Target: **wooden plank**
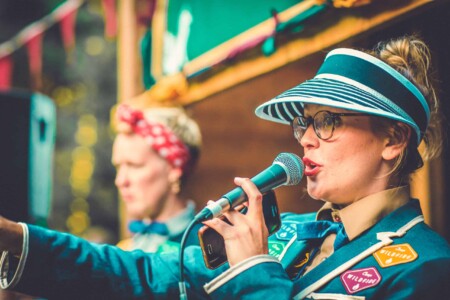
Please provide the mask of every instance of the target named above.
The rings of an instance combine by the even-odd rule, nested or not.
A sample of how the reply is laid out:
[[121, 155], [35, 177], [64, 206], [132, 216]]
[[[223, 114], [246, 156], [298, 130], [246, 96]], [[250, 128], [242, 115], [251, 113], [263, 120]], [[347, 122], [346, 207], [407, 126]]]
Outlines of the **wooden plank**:
[[156, 8], [153, 16], [152, 23], [152, 56], [151, 73], [157, 81], [163, 77], [163, 50], [164, 32], [166, 31], [167, 15], [167, 0], [156, 0]]
[[135, 0], [120, 0], [118, 3], [118, 24], [119, 24], [117, 41], [118, 49], [117, 59], [118, 67], [118, 101], [130, 98], [136, 95], [139, 91], [137, 82], [140, 82], [139, 65], [137, 55], [137, 31], [135, 9]]
[[[137, 55], [137, 31], [135, 9], [135, 0], [120, 0], [118, 3], [118, 24], [119, 24], [117, 41], [118, 51], [117, 55], [118, 97], [117, 101], [120, 102], [125, 99], [129, 99], [137, 94], [139, 90], [138, 83], [140, 80], [139, 67]], [[120, 239], [129, 236], [123, 202], [119, 200], [119, 211], [120, 227], [119, 231]]]

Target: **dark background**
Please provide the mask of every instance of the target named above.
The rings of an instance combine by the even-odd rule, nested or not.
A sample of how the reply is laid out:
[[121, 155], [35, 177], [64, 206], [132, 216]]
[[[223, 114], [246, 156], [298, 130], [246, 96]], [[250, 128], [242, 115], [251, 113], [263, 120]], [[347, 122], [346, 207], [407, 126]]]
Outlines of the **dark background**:
[[[48, 222], [48, 226], [63, 231], [68, 231], [94, 239], [100, 238], [114, 243], [118, 238], [118, 203], [116, 190], [113, 183], [115, 173], [110, 161], [111, 157], [112, 135], [109, 123], [110, 108], [117, 102], [116, 41], [104, 39], [104, 22], [100, 1], [94, 0], [83, 4], [78, 11], [75, 31], [76, 43], [70, 62], [62, 44], [59, 25], [55, 24], [44, 33], [42, 49], [43, 85], [39, 92], [48, 96], [55, 101], [57, 112], [57, 128], [55, 153], [54, 157], [52, 210]], [[12, 38], [25, 27], [49, 14], [60, 4], [64, 2], [60, 0], [1, 0], [0, 5], [0, 44]], [[87, 179], [89, 185], [82, 197], [73, 189], [71, 184], [74, 161], [74, 150], [80, 146], [76, 136], [80, 120], [87, 120], [92, 123], [95, 130], [95, 142], [87, 147], [90, 151], [94, 168], [92, 175]], [[30, 91], [31, 85], [26, 48], [22, 47], [12, 54], [14, 60], [12, 87]], [[91, 235], [95, 231], [95, 236]]]

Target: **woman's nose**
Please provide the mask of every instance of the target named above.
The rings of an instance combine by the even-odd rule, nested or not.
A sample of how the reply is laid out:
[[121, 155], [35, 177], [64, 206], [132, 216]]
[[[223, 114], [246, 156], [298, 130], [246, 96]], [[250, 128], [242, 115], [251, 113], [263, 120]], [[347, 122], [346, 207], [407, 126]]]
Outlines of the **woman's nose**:
[[314, 130], [313, 125], [309, 125], [304, 132], [302, 138], [301, 136], [300, 144], [303, 148], [307, 149], [308, 148], [312, 148], [317, 147], [319, 143], [319, 139], [316, 134]]
[[115, 184], [117, 188], [121, 187], [126, 186], [127, 182], [128, 184], [127, 174], [126, 176], [126, 171], [122, 168], [118, 168], [116, 172]]

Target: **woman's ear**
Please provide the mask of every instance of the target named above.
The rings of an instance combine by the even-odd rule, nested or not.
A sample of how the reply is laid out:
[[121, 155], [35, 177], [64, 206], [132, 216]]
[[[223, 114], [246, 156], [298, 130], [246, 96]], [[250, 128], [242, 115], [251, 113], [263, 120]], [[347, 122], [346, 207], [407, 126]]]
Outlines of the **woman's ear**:
[[173, 194], [179, 194], [181, 189], [181, 177], [183, 174], [183, 172], [181, 168], [171, 168], [168, 178], [170, 183], [171, 183], [171, 190]]
[[172, 167], [169, 173], [169, 180], [170, 182], [174, 182], [178, 181], [181, 177], [183, 173], [182, 169], [177, 167]]
[[407, 125], [401, 122], [397, 122], [390, 128], [385, 147], [382, 153], [383, 159], [387, 160], [391, 160], [396, 158], [407, 148], [411, 135], [411, 128]]

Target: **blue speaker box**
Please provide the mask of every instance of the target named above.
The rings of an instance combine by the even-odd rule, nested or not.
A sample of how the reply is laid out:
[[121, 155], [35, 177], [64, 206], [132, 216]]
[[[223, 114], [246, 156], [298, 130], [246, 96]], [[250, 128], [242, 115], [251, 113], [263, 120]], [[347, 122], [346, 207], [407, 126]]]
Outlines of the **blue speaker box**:
[[53, 100], [41, 94], [14, 90], [0, 93], [0, 215], [13, 220], [45, 225], [51, 208], [53, 169], [53, 161], [56, 127], [56, 110]]

